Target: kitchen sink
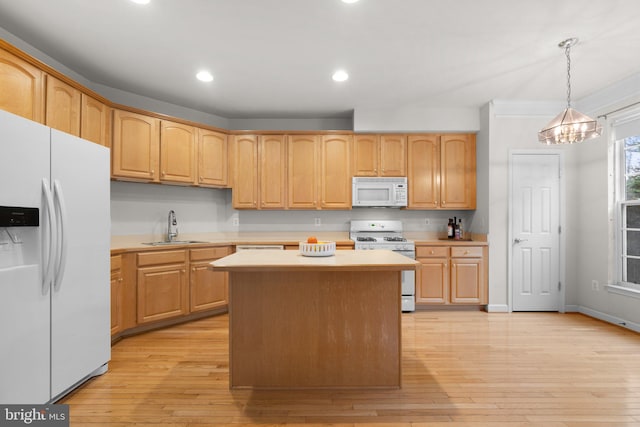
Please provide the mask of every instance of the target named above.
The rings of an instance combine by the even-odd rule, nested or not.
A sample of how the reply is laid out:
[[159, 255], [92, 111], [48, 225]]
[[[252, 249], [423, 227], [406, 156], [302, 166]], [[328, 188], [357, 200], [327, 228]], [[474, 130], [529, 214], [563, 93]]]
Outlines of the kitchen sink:
[[187, 240], [176, 240], [172, 241], [167, 241], [145, 242], [141, 244], [153, 246], [174, 245], [194, 244], [201, 243], [209, 243], [205, 241]]

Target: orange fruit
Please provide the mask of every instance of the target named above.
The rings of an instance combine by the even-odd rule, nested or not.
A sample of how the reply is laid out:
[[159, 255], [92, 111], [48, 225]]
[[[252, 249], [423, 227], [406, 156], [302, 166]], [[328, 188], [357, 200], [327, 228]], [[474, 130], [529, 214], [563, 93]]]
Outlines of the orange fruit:
[[311, 243], [318, 243], [318, 241], [316, 237], [314, 236], [310, 236], [309, 238], [308, 236], [307, 243], [313, 244]]

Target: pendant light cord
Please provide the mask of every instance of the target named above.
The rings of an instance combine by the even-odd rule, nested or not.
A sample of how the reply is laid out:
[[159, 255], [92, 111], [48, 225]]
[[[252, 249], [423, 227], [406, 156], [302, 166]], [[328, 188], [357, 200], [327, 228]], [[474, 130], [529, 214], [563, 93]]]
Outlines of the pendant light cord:
[[570, 57], [570, 49], [571, 43], [567, 43], [565, 47], [565, 53], [567, 60], [567, 108], [571, 108], [571, 85], [570, 76], [571, 78], [570, 71], [571, 62]]

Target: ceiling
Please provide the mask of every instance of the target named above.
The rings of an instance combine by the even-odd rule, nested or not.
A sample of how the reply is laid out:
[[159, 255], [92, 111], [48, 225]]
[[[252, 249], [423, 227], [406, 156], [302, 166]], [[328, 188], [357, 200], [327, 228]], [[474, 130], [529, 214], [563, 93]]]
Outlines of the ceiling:
[[[566, 97], [566, 58], [557, 44], [567, 37], [579, 37], [580, 43], [571, 50], [572, 98], [577, 99], [640, 72], [640, 0], [362, 0], [350, 5], [338, 0], [155, 0], [145, 7], [126, 0], [0, 0], [0, 26], [93, 82], [224, 117], [244, 118], [349, 117], [355, 109], [446, 107], [478, 107], [492, 100], [563, 101]], [[215, 81], [204, 84], [193, 77], [201, 69], [209, 69]], [[330, 77], [339, 67], [348, 71], [350, 79], [339, 84]]]

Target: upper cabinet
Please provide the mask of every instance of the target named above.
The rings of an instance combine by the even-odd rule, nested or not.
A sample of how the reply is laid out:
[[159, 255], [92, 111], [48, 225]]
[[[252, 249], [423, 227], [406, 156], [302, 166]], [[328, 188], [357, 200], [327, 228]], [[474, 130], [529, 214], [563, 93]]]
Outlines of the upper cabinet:
[[282, 209], [286, 207], [285, 201], [286, 187], [286, 140], [284, 135], [238, 135], [234, 137], [233, 162], [234, 177], [232, 199], [233, 207], [237, 209]]
[[406, 176], [407, 154], [407, 141], [405, 135], [385, 134], [363, 134], [359, 135], [355, 135], [354, 140], [353, 155], [354, 153], [353, 172], [353, 176]]
[[235, 209], [258, 209], [258, 135], [236, 135], [233, 140], [232, 168], [233, 172], [232, 193], [232, 204]]
[[160, 120], [152, 117], [121, 110], [114, 110], [113, 117], [112, 175], [117, 178], [159, 182], [159, 156]]
[[441, 178], [440, 183], [441, 209], [476, 209], [476, 147], [475, 134], [448, 134], [441, 136], [440, 149], [440, 160]]
[[426, 134], [424, 135], [410, 135], [408, 139], [408, 165], [409, 209], [476, 209], [476, 153], [475, 134], [450, 134], [440, 135]]
[[81, 92], [73, 87], [50, 75], [46, 76], [46, 117], [45, 124], [48, 126], [75, 136], [80, 136], [81, 114]]
[[11, 113], [18, 115], [37, 122], [44, 123], [45, 115], [45, 75], [43, 71], [5, 50], [0, 49], [0, 108]]
[[323, 209], [350, 209], [352, 200], [351, 193], [351, 167], [352, 137], [349, 135], [327, 135], [322, 137], [320, 159], [321, 157], [320, 184], [320, 207]]
[[110, 107], [104, 103], [99, 101], [88, 95], [82, 93], [81, 98], [81, 116], [80, 137], [106, 147], [111, 147], [111, 118]]
[[318, 209], [318, 176], [319, 163], [318, 161], [320, 136], [316, 135], [289, 135], [287, 143], [288, 160], [287, 164], [288, 176], [288, 207], [292, 209]]
[[284, 135], [265, 135], [259, 137], [258, 151], [259, 167], [259, 191], [260, 209], [283, 209], [286, 205], [286, 139]]
[[198, 129], [198, 142], [197, 146], [198, 158], [198, 185], [202, 186], [221, 187], [226, 187], [228, 184], [228, 161], [227, 154], [228, 150], [227, 135], [222, 133], [203, 129]]
[[161, 121], [160, 142], [160, 179], [161, 181], [185, 184], [195, 184], [196, 180], [196, 129], [191, 126], [164, 120]]

